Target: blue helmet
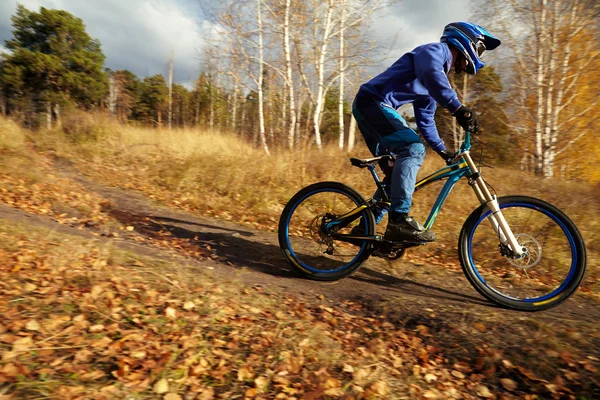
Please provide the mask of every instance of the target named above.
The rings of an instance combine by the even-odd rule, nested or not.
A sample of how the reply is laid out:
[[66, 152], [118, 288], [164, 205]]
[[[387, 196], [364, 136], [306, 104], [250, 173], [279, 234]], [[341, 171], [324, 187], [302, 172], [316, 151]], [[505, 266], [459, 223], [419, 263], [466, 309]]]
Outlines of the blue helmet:
[[475, 24], [466, 22], [455, 22], [447, 25], [444, 30], [441, 42], [450, 44], [457, 49], [466, 59], [468, 63], [465, 71], [470, 74], [476, 74], [480, 68], [483, 68], [485, 64], [481, 61], [480, 57], [485, 50], [492, 50], [498, 47], [502, 43], [499, 39], [492, 35], [483, 28]]

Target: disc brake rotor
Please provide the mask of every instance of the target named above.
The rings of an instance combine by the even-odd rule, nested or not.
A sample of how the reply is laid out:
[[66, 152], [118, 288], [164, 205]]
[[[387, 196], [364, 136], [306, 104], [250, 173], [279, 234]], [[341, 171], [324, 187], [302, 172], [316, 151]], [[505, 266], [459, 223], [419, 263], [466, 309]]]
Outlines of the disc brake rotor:
[[518, 259], [506, 257], [510, 264], [518, 268], [525, 269], [530, 269], [538, 265], [542, 258], [542, 247], [538, 241], [532, 236], [527, 234], [515, 234], [515, 238], [516, 238], [520, 246], [527, 249], [526, 254], [522, 257]]
[[322, 230], [322, 225], [323, 226], [326, 220], [327, 216], [325, 215], [317, 215], [311, 222], [309, 228], [311, 237], [316, 243], [329, 245], [333, 241], [329, 235]]

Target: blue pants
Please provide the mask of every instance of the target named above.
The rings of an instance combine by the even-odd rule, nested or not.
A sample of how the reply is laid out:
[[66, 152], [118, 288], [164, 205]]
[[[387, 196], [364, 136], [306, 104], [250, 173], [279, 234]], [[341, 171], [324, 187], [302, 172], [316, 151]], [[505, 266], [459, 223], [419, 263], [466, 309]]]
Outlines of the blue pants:
[[[385, 103], [377, 101], [367, 96], [363, 96], [359, 94], [353, 104], [353, 115], [369, 149], [374, 156], [379, 156], [389, 154], [397, 156], [393, 169], [391, 183], [391, 211], [398, 213], [410, 213], [417, 173], [422, 164], [425, 154], [425, 147], [418, 134], [408, 126], [404, 118], [393, 108]], [[379, 223], [386, 210], [382, 210], [376, 217]], [[381, 194], [376, 191], [374, 198], [381, 198]]]

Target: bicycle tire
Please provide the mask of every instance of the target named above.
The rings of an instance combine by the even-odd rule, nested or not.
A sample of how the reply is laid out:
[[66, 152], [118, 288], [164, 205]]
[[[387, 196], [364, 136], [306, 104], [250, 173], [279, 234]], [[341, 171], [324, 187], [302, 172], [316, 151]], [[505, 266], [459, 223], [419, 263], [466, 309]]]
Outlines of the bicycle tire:
[[[472, 212], [464, 224], [460, 234], [458, 247], [461, 266], [468, 280], [479, 293], [489, 300], [503, 307], [515, 310], [532, 312], [546, 310], [557, 306], [565, 301], [576, 292], [584, 276], [586, 268], [586, 250], [584, 241], [575, 224], [558, 208], [542, 200], [524, 196], [505, 196], [497, 199], [504, 215], [511, 208], [532, 210], [547, 218], [551, 223], [555, 223], [559, 228], [552, 226], [557, 231], [563, 231], [571, 252], [571, 263], [567, 277], [564, 281], [558, 281], [561, 285], [552, 292], [541, 297], [519, 299], [501, 293], [489, 285], [479, 272], [476, 264], [473, 260], [472, 245], [473, 237], [478, 227], [492, 213], [487, 205], [482, 205]], [[544, 257], [540, 248], [538, 261]], [[534, 239], [538, 247], [539, 242]]]
[[[333, 192], [345, 196], [357, 206], [364, 204], [365, 200], [356, 190], [344, 184], [337, 182], [322, 182], [310, 185], [297, 192], [289, 201], [282, 212], [279, 223], [278, 232], [279, 244], [283, 254], [289, 264], [306, 277], [310, 279], [322, 281], [335, 281], [349, 276], [358, 270], [371, 254], [373, 248], [372, 243], [365, 241], [354, 259], [347, 264], [333, 271], [322, 271], [309, 265], [302, 261], [291, 244], [289, 230], [289, 225], [296, 209], [306, 200], [312, 196], [321, 193]], [[362, 217], [366, 222], [365, 235], [374, 235], [375, 231], [375, 219], [372, 213], [369, 209], [365, 209], [362, 213]]]

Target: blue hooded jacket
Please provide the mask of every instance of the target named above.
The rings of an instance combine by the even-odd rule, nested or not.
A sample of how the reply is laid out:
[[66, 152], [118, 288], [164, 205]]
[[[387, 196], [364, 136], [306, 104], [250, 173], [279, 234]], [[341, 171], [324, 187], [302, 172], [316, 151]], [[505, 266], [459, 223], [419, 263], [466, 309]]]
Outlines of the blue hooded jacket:
[[444, 143], [439, 136], [434, 119], [436, 107], [436, 102], [454, 113], [461, 105], [456, 93], [450, 86], [447, 76], [452, 66], [452, 53], [446, 43], [430, 43], [418, 47], [404, 55], [385, 71], [360, 87], [359, 96], [370, 96], [391, 106], [396, 109], [406, 103], [413, 103], [415, 118], [419, 129], [423, 137], [434, 150], [439, 152], [446, 149]]

